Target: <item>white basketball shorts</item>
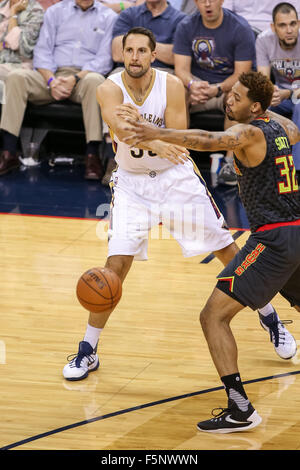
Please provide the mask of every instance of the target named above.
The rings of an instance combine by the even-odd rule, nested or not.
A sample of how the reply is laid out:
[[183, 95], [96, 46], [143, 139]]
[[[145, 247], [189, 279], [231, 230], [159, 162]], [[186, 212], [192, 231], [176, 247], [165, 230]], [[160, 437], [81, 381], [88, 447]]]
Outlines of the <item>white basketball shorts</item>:
[[111, 182], [112, 197], [110, 219], [110, 226], [108, 232], [109, 247], [107, 256], [120, 255], [132, 255], [137, 260], [146, 260], [149, 234], [150, 230], [161, 223], [175, 239], [181, 247], [184, 257], [189, 257], [221, 249], [231, 244], [233, 239], [221, 214], [208, 191], [205, 183], [194, 163], [190, 160], [183, 164], [175, 165], [168, 169], [161, 171], [149, 171], [149, 173], [132, 173], [120, 168], [113, 172]]

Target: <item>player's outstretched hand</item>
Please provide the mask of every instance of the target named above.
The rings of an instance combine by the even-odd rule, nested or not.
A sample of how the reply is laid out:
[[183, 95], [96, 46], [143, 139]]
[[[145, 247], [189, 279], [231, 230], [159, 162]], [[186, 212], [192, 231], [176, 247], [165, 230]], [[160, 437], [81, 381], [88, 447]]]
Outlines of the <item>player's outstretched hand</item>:
[[139, 121], [142, 117], [136, 107], [130, 103], [125, 103], [116, 107], [116, 115], [126, 120], [127, 119], [131, 119], [134, 121]]
[[154, 140], [151, 145], [156, 154], [161, 158], [166, 159], [170, 161], [176, 165], [180, 164], [184, 164], [188, 159], [189, 152], [186, 148], [173, 144], [157, 140]]
[[144, 120], [140, 122], [133, 120], [129, 117], [126, 118], [127, 126], [123, 129], [130, 134], [122, 140], [129, 145], [134, 146], [138, 144], [143, 141], [159, 139], [159, 128], [148, 122]]

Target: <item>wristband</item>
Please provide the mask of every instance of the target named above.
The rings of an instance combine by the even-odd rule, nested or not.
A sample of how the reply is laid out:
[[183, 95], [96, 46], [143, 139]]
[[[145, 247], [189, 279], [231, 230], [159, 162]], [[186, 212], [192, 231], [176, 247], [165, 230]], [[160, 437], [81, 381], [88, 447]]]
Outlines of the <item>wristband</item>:
[[4, 40], [2, 43], [3, 50], [4, 49], [6, 48], [6, 44]]
[[189, 91], [192, 84], [195, 80], [193, 79], [191, 79], [188, 84], [187, 87], [187, 88]]
[[47, 82], [47, 87], [50, 88], [50, 84], [54, 79], [54, 77], [50, 77], [48, 81]]
[[16, 15], [12, 15], [12, 19], [13, 18], [17, 19], [19, 17]]
[[124, 11], [125, 9], [124, 3], [122, 2], [120, 2], [120, 7], [121, 11]]

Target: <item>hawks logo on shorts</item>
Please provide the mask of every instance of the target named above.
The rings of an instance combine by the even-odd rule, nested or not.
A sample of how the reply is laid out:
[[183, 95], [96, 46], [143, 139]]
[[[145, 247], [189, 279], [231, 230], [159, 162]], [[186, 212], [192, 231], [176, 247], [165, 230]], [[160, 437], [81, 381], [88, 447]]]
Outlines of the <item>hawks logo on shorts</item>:
[[259, 243], [253, 251], [247, 255], [243, 262], [235, 269], [235, 273], [239, 276], [241, 276], [249, 266], [253, 264], [257, 259], [260, 254], [267, 247], [261, 243]]

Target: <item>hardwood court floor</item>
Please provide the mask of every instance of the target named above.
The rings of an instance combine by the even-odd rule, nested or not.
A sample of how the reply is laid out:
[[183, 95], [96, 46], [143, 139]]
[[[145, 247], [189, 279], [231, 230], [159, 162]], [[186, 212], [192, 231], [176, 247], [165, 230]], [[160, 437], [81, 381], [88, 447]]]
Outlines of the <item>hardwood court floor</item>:
[[[0, 347], [0, 447], [10, 449], [105, 450], [128, 449], [259, 450], [300, 449], [300, 355], [286, 362], [277, 357], [266, 333], [259, 325], [257, 313], [245, 308], [233, 322], [233, 329], [239, 345], [239, 364], [243, 381], [251, 381], [246, 387], [249, 397], [263, 418], [262, 425], [250, 432], [222, 435], [214, 435], [197, 432], [196, 421], [209, 418], [212, 408], [226, 405], [225, 395], [211, 360], [198, 320], [198, 315], [215, 283], [215, 277], [221, 269], [220, 263], [214, 259], [206, 264], [201, 263], [205, 255], [184, 260], [178, 245], [173, 239], [149, 240], [149, 262], [136, 262], [126, 280], [121, 301], [101, 337], [100, 354], [101, 367], [82, 382], [66, 382], [61, 375], [68, 354], [75, 353], [85, 331], [87, 315], [75, 298], [75, 285], [81, 273], [92, 266], [103, 265], [106, 257], [106, 242], [96, 237], [97, 221], [87, 220], [1, 214], [0, 219], [1, 278]], [[273, 302], [282, 318], [295, 320], [289, 329], [300, 340], [300, 315], [290, 308], [285, 300], [278, 295]], [[245, 232], [236, 242], [241, 246], [250, 234]]]

